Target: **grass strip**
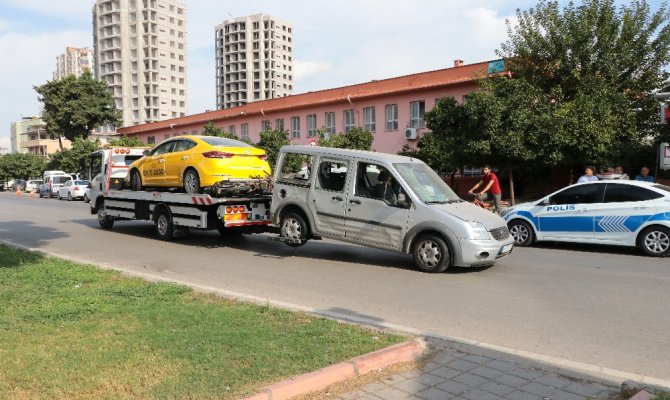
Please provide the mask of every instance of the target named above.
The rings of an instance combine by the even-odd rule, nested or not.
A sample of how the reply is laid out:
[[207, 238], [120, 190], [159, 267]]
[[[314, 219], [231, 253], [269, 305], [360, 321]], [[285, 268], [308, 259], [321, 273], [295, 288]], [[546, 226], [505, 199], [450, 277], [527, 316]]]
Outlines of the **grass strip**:
[[254, 393], [266, 384], [297, 374], [311, 371], [403, 341], [404, 337], [374, 331], [302, 313], [294, 313], [270, 307], [234, 302], [211, 295], [198, 293], [184, 286], [165, 283], [149, 283], [140, 279], [123, 277], [118, 273], [36, 254], [0, 245], [0, 399], [235, 399]]

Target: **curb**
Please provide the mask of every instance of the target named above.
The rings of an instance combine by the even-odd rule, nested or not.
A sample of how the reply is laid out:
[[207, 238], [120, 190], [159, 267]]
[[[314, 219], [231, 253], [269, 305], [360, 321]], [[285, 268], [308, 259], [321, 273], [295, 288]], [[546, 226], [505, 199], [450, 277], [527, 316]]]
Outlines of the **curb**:
[[426, 343], [419, 339], [413, 339], [402, 343], [394, 345], [333, 365], [311, 372], [291, 377], [282, 381], [263, 388], [260, 392], [243, 400], [287, 400], [300, 395], [322, 390], [336, 383], [349, 379], [364, 375], [372, 371], [384, 368], [399, 363], [413, 361], [422, 356]]
[[648, 400], [652, 399], [652, 395], [646, 391], [642, 390], [628, 400]]

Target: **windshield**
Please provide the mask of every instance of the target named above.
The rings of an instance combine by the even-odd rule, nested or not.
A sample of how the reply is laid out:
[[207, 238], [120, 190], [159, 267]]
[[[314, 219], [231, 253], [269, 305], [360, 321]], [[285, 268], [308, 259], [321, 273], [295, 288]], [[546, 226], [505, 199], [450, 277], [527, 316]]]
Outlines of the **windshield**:
[[52, 183], [57, 184], [62, 184], [66, 182], [67, 181], [73, 179], [69, 176], [56, 176], [52, 178]]
[[252, 147], [252, 146], [244, 142], [237, 140], [219, 137], [212, 137], [208, 136], [199, 138], [211, 146], [224, 147]]
[[423, 163], [397, 163], [393, 164], [399, 173], [419, 199], [423, 202], [428, 204], [433, 203], [447, 203], [460, 201], [460, 199], [446, 183], [429, 167]]

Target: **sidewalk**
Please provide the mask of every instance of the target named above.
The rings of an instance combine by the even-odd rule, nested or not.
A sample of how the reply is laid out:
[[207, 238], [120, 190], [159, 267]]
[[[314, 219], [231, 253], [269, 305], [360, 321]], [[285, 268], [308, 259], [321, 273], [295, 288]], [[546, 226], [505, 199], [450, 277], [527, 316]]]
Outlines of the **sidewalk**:
[[324, 394], [323, 398], [335, 398], [353, 400], [403, 400], [407, 399], [428, 400], [494, 400], [498, 399], [521, 400], [553, 400], [620, 399], [620, 389], [611, 382], [596, 381], [591, 378], [573, 372], [563, 371], [524, 359], [492, 351], [445, 341], [429, 340], [427, 354], [422, 360], [420, 369], [388, 376], [377, 381], [346, 392]]

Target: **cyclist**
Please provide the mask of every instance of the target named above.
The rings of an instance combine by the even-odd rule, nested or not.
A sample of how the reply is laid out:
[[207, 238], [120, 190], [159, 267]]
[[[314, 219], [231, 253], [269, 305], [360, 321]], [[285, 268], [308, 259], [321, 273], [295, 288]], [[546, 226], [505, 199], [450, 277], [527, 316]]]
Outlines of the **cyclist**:
[[[481, 180], [470, 189], [468, 193], [469, 195], [478, 197], [480, 200], [484, 201], [491, 197], [493, 198], [495, 207], [495, 212], [500, 214], [501, 208], [501, 190], [498, 178], [496, 174], [492, 172], [490, 165], [484, 165], [483, 170], [484, 175], [482, 176]], [[478, 194], [474, 191], [482, 185], [484, 186]]]

